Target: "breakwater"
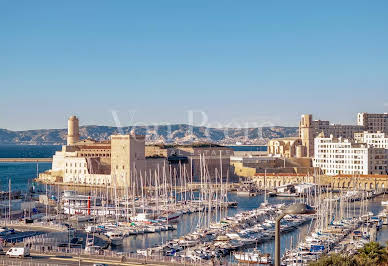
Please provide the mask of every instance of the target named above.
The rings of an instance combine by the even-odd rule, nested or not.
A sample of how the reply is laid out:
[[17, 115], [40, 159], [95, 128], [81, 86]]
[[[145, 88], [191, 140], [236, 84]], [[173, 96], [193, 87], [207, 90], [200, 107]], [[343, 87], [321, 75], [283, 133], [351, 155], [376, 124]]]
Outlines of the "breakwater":
[[52, 158], [0, 158], [0, 162], [52, 162]]

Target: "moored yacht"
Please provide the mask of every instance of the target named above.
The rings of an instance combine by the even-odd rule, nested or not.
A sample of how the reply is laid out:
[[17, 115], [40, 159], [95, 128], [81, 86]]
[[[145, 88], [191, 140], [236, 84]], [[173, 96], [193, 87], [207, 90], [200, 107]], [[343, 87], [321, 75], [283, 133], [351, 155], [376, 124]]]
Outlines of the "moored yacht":
[[123, 244], [123, 234], [120, 232], [109, 231], [105, 234], [108, 236], [112, 246], [119, 246]]
[[233, 253], [233, 256], [236, 257], [234, 258], [240, 262], [238, 263], [260, 264], [272, 264], [272, 260], [269, 254], [264, 254], [258, 251], [254, 251], [250, 252], [239, 252]]

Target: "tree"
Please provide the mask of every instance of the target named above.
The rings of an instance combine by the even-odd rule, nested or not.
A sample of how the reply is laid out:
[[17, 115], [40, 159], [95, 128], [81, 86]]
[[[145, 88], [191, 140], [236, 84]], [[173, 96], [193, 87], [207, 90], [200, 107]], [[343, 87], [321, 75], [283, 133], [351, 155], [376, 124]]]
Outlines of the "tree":
[[322, 257], [318, 260], [309, 264], [311, 266], [367, 266], [388, 265], [388, 249], [376, 242], [372, 242], [365, 244], [363, 248], [359, 249], [356, 255], [352, 256], [345, 255], [339, 254], [334, 254], [326, 255]]
[[309, 264], [311, 266], [352, 266], [357, 265], [357, 262], [353, 257], [341, 255], [339, 254], [333, 254], [329, 255], [326, 255], [322, 257], [318, 260]]
[[367, 266], [372, 265], [377, 265], [382, 264], [382, 263], [387, 261], [387, 253], [385, 247], [381, 245], [377, 242], [372, 242], [365, 244], [364, 247], [358, 250], [358, 254], [356, 255], [356, 259], [359, 265]]

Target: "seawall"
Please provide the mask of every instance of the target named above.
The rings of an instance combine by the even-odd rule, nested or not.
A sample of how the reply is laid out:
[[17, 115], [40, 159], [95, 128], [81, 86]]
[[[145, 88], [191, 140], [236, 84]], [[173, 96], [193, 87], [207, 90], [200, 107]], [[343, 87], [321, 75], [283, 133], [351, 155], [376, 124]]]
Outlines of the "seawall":
[[0, 158], [0, 162], [52, 162], [52, 158]]

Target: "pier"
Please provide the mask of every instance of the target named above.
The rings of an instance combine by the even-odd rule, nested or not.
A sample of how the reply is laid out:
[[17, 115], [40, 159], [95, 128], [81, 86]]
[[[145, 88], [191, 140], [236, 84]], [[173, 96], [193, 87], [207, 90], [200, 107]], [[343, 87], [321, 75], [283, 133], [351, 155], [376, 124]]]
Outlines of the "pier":
[[52, 158], [0, 158], [0, 162], [52, 162]]

